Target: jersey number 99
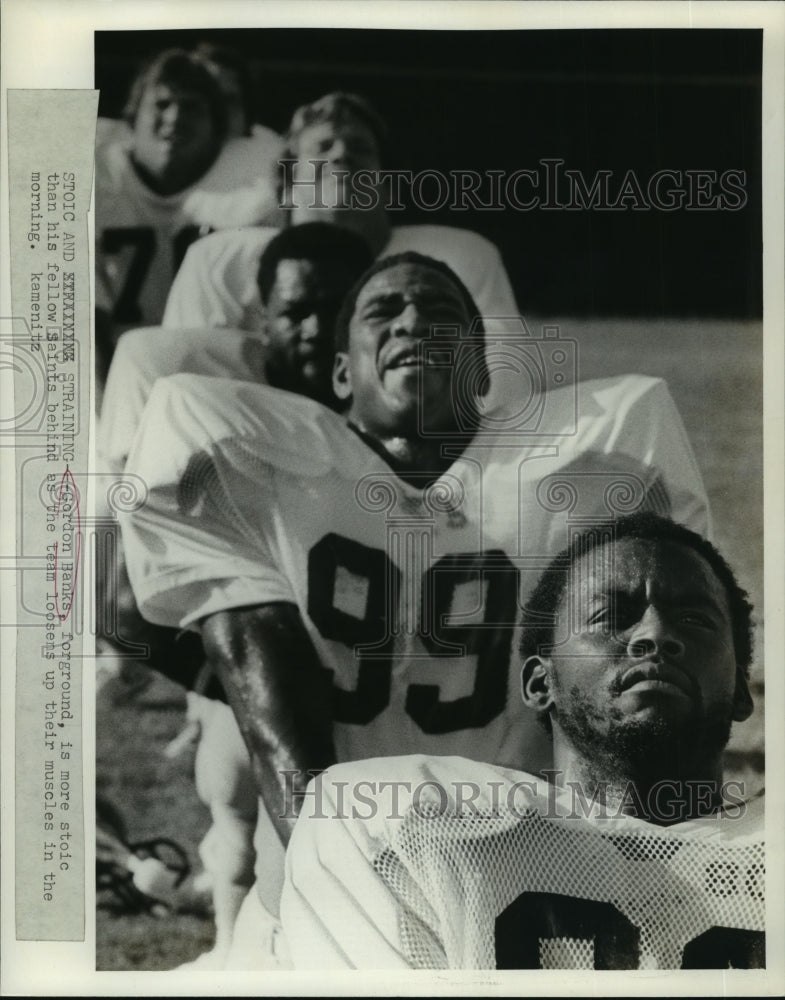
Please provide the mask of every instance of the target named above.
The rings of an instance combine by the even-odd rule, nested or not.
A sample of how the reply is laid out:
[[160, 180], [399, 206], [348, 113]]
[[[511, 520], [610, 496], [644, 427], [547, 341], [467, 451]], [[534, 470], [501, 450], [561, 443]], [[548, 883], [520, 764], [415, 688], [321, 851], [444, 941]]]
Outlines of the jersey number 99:
[[[518, 571], [502, 551], [442, 556], [423, 575], [417, 632], [427, 655], [443, 659], [447, 670], [453, 657], [476, 656], [475, 678], [471, 695], [443, 701], [438, 684], [408, 684], [404, 709], [426, 734], [439, 734], [488, 725], [505, 708], [513, 630], [516, 620], [518, 596]], [[357, 684], [352, 691], [333, 685], [333, 712], [336, 722], [366, 725], [386, 708], [390, 700], [393, 665], [401, 625], [399, 610], [403, 584], [402, 573], [385, 552], [335, 534], [328, 534], [310, 550], [308, 561], [308, 614], [324, 639], [338, 641], [354, 651], [358, 661]], [[457, 586], [473, 583], [485, 589], [483, 621], [472, 625], [449, 623]], [[365, 594], [365, 612], [361, 618], [336, 607], [336, 583], [342, 570], [358, 579]]]

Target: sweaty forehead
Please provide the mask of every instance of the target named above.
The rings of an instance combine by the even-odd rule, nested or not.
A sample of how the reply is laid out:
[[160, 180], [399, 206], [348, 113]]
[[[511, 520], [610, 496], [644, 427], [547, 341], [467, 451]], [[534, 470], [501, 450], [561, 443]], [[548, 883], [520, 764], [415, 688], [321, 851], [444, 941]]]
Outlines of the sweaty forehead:
[[728, 598], [725, 588], [708, 562], [693, 549], [673, 541], [624, 538], [618, 542], [605, 544], [583, 556], [573, 567], [571, 575], [571, 588], [573, 593], [580, 593], [585, 597], [611, 592], [623, 594], [648, 593], [665, 601], [701, 598], [708, 599], [728, 614]]
[[454, 304], [459, 303], [466, 312], [466, 307], [460, 290], [448, 277], [434, 268], [415, 263], [400, 263], [376, 273], [361, 290], [356, 302], [355, 315], [364, 305], [373, 300], [395, 296], [433, 300], [438, 299]]

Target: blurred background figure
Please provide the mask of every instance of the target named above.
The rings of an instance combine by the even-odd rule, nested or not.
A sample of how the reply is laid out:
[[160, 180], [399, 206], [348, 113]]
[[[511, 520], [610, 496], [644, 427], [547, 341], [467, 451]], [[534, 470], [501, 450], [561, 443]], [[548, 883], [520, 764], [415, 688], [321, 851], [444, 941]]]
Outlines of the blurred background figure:
[[195, 55], [204, 62], [217, 81], [226, 101], [227, 137], [221, 156], [231, 163], [237, 179], [237, 186], [229, 192], [198, 188], [189, 195], [184, 209], [203, 226], [213, 230], [259, 224], [278, 225], [281, 219], [277, 194], [278, 159], [283, 155], [283, 140], [275, 131], [254, 120], [254, 84], [246, 62], [233, 48], [202, 41], [194, 50]]
[[[121, 339], [110, 368], [105, 403], [98, 421], [98, 447], [102, 469], [121, 474], [150, 392], [158, 378], [184, 372], [222, 377], [216, 392], [227, 379], [262, 382], [336, 407], [338, 402], [332, 391], [333, 330], [344, 296], [373, 260], [370, 248], [358, 235], [337, 226], [316, 222], [282, 230], [268, 243], [260, 260], [257, 278], [261, 298], [266, 306], [264, 328], [254, 336], [236, 330], [163, 330], [157, 327], [128, 331]], [[122, 545], [116, 538], [112, 565], [99, 563], [98, 598], [106, 613], [99, 627], [102, 673], [113, 682], [113, 708], [136, 697], [154, 677], [148, 667], [188, 687], [186, 728], [164, 751], [168, 760], [193, 747], [197, 795], [210, 812], [211, 826], [198, 848], [203, 867], [194, 885], [208, 892], [213, 903], [216, 933], [213, 948], [196, 959], [198, 968], [221, 968], [228, 952], [237, 913], [255, 877], [254, 833], [257, 828], [257, 795], [248, 755], [231, 709], [212, 695], [222, 694], [205, 668], [202, 644], [197, 634], [153, 625], [141, 618], [128, 581]], [[146, 662], [123, 658], [124, 643], [147, 647]], [[269, 843], [269, 820], [262, 810], [256, 843]]]
[[[368, 101], [356, 94], [341, 91], [330, 93], [294, 111], [287, 133], [279, 181], [279, 196], [286, 225], [294, 226], [313, 221], [328, 222], [353, 231], [364, 238], [379, 259], [410, 250], [429, 255], [448, 264], [464, 282], [483, 316], [503, 317], [518, 316], [518, 308], [500, 252], [494, 244], [476, 232], [450, 225], [393, 225], [380, 192], [374, 188], [388, 141], [386, 125]], [[271, 225], [263, 225], [215, 233], [189, 249], [172, 287], [163, 320], [166, 327], [181, 328], [204, 326], [258, 330], [263, 324], [263, 308], [255, 278], [261, 253], [277, 231]], [[370, 204], [348, 198], [357, 175], [363, 170]]]
[[[248, 96], [242, 60], [223, 48], [205, 47], [198, 54], [172, 48], [159, 54], [135, 79], [123, 112], [125, 125], [100, 120], [96, 149], [96, 287], [97, 373], [100, 392], [118, 336], [132, 326], [160, 322], [171, 283], [188, 245], [201, 233], [222, 225], [259, 221], [275, 209], [274, 168], [282, 145], [278, 135], [263, 126], [256, 126], [247, 119]], [[233, 191], [238, 195], [230, 201], [236, 216], [230, 218], [226, 198]]]
[[261, 382], [314, 398], [328, 406], [337, 404], [332, 391], [332, 329], [345, 293], [374, 259], [369, 248], [362, 238], [344, 229], [324, 223], [316, 222], [282, 230], [268, 243], [262, 255], [257, 276], [260, 300], [265, 309], [261, 328], [253, 333], [232, 329], [217, 331], [208, 327], [175, 329], [152, 327], [130, 330], [119, 342], [107, 377], [105, 402], [98, 422], [97, 446], [103, 471], [122, 472], [148, 396], [158, 378], [183, 372]]
[[130, 843], [124, 818], [115, 804], [99, 794], [96, 799], [96, 890], [111, 892], [121, 906], [130, 912], [148, 912], [155, 916], [165, 916], [172, 908], [204, 908], [209, 904], [209, 897], [188, 878], [192, 870], [186, 852], [175, 841], [165, 837], [158, 837]]

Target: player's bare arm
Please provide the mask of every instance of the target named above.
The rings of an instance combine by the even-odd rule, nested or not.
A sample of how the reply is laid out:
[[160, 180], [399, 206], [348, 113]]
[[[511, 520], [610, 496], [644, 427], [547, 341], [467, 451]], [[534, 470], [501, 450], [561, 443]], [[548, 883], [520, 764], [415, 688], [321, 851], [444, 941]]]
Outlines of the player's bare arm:
[[292, 828], [291, 820], [282, 818], [285, 812], [283, 771], [295, 771], [294, 792], [304, 791], [309, 770], [320, 770], [335, 762], [330, 709], [330, 677], [321, 664], [296, 606], [288, 603], [277, 602], [215, 613], [202, 621], [202, 634], [206, 653], [224, 685], [250, 753], [258, 788], [282, 842], [287, 844]]

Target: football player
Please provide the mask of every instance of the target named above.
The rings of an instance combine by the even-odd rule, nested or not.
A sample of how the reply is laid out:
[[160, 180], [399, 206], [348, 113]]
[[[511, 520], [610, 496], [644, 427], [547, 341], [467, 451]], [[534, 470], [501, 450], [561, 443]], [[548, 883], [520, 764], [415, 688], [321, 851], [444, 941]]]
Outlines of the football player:
[[283, 151], [283, 140], [277, 133], [255, 120], [254, 84], [246, 61], [235, 49], [202, 41], [193, 52], [215, 76], [225, 98], [227, 114], [227, 139], [216, 167], [229, 166], [235, 178], [232, 191], [213, 190], [214, 184], [204, 187], [200, 185], [188, 195], [183, 210], [204, 228], [213, 230], [258, 224], [277, 224], [279, 217], [277, 189], [278, 161]]
[[[160, 322], [171, 282], [188, 245], [199, 233], [201, 227], [216, 225], [218, 211], [207, 212], [211, 196], [236, 190], [267, 173], [279, 153], [279, 141], [269, 138], [270, 153], [264, 161], [257, 144], [249, 151], [249, 139], [236, 138], [227, 144], [227, 103], [219, 82], [201, 57], [175, 48], [162, 53], [135, 79], [124, 112], [130, 134], [96, 144], [96, 314], [101, 379], [104, 378], [117, 337], [130, 326]], [[270, 190], [265, 194], [270, 209]]]
[[[353, 179], [361, 171], [379, 172], [386, 135], [385, 125], [367, 101], [357, 95], [336, 92], [297, 109], [288, 128], [281, 178], [281, 200], [289, 224], [295, 225], [317, 218], [350, 228], [362, 235], [378, 256], [388, 256], [412, 249], [447, 262], [469, 289], [483, 316], [514, 317], [519, 314], [509, 280], [497, 248], [485, 238], [466, 229], [429, 225], [393, 226], [384, 207], [384, 194], [373, 189], [369, 196], [371, 204], [353, 205], [348, 199]], [[254, 330], [261, 324], [261, 306], [254, 278], [260, 253], [276, 230], [257, 226], [236, 231], [215, 233], [190, 248], [169, 294], [163, 323], [170, 327], [218, 326]]]
[[[337, 406], [332, 390], [333, 326], [345, 294], [373, 260], [370, 250], [359, 235], [325, 223], [311, 223], [281, 231], [264, 249], [258, 271], [260, 294], [267, 307], [262, 331], [253, 337], [238, 331], [144, 329], [130, 331], [121, 338], [109, 374], [104, 406], [99, 422], [99, 450], [106, 468], [121, 474], [150, 391], [159, 377], [181, 371], [263, 382]], [[202, 671], [203, 657], [194, 636], [178, 640], [175, 630], [151, 626], [141, 619], [130, 591], [120, 549], [117, 555], [118, 630], [124, 639], [146, 644], [150, 648], [151, 666], [184, 683], [192, 683], [199, 689], [188, 691], [188, 728], [170, 752], [197, 741], [195, 765], [197, 792], [211, 812], [212, 825], [199, 850], [211, 883], [216, 913], [216, 940], [213, 952], [200, 960], [200, 967], [220, 963], [229, 946], [234, 918], [252, 878], [254, 859], [252, 836], [257, 817], [257, 801], [247, 753], [230, 710], [224, 703], [202, 696], [204, 691], [216, 692], [216, 684]], [[114, 660], [115, 671], [135, 682], [134, 660], [125, 661]]]
[[[526, 351], [533, 367], [548, 358], [547, 390], [528, 391], [529, 408], [517, 404], [482, 413], [488, 362], [478, 308], [460, 279], [441, 261], [409, 253], [377, 261], [348, 295], [337, 323], [333, 384], [344, 413], [261, 386], [183, 376], [160, 380], [153, 390], [127, 467], [148, 485], [147, 502], [122, 520], [131, 578], [142, 613], [155, 623], [200, 628], [208, 656], [219, 672], [250, 750], [260, 792], [282, 843], [288, 839], [293, 816], [285, 813], [286, 798], [303, 790], [309, 767], [401, 751], [463, 754], [482, 761], [538, 767], [550, 760], [549, 741], [520, 705], [513, 634], [532, 575], [566, 540], [570, 520], [607, 515], [616, 505], [666, 510], [705, 532], [709, 521], [705, 496], [685, 432], [663, 382], [637, 375], [569, 386], [563, 369], [570, 342], [504, 342], [504, 352]], [[281, 845], [268, 845], [272, 890], [260, 887], [268, 909], [277, 912]]]
[[180, 208], [190, 187], [207, 173], [217, 157], [226, 134], [226, 106], [218, 84], [205, 65], [184, 51], [169, 50], [161, 54], [134, 82], [124, 113], [132, 128], [130, 143], [111, 143], [98, 146], [96, 162], [96, 263], [97, 307], [107, 314], [116, 332], [133, 324], [160, 322], [167, 293], [179, 262], [175, 258], [193, 235]]
[[[227, 114], [227, 137], [232, 138], [247, 137], [259, 129], [265, 130], [255, 122], [254, 90], [247, 62], [241, 54], [232, 48], [208, 41], [202, 41], [196, 45], [193, 51], [196, 56], [203, 61], [216, 78], [225, 97]], [[276, 137], [274, 133], [270, 133], [270, 138]]]
[[[554, 760], [547, 779], [457, 759], [406, 758], [337, 766], [316, 782], [290, 845], [282, 907], [284, 929], [296, 966], [305, 968], [690, 969], [751, 968], [765, 965], [763, 800], [745, 803], [738, 782], [722, 784], [722, 755], [733, 722], [745, 721], [753, 710], [747, 682], [751, 652], [751, 607], [728, 565], [708, 541], [683, 526], [651, 514], [639, 514], [580, 533], [543, 574], [524, 611], [522, 689], [524, 702], [543, 719], [552, 735]], [[397, 789], [394, 809], [383, 795], [368, 809], [370, 789]]]
[[258, 291], [265, 308], [261, 329], [252, 335], [236, 330], [146, 328], [127, 332], [119, 342], [108, 376], [103, 408], [98, 423], [98, 447], [104, 468], [122, 472], [152, 386], [159, 377], [183, 372], [258, 381], [303, 394], [335, 408], [337, 401], [332, 391], [333, 326], [345, 294], [372, 261], [371, 251], [359, 235], [326, 223], [314, 222], [280, 231], [264, 248], [257, 272]]

